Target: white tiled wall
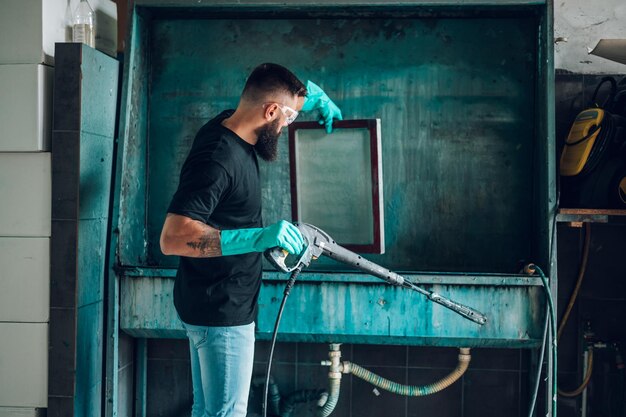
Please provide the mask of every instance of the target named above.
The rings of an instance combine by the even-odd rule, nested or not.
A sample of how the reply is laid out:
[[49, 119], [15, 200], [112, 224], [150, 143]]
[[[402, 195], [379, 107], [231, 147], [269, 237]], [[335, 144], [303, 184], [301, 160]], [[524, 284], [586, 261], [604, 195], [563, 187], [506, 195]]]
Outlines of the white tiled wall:
[[49, 151], [50, 143], [52, 96], [53, 68], [47, 65], [35, 64], [16, 64], [14, 65], [0, 65], [0, 119], [0, 152], [10, 152]]
[[0, 323], [0, 406], [23, 407], [35, 408], [40, 407], [47, 407], [48, 329], [47, 323]]
[[31, 322], [46, 323], [49, 319], [49, 286], [50, 282], [49, 267], [49, 249], [50, 239], [46, 237], [38, 238], [14, 238], [0, 237], [0, 280], [2, 291], [0, 291], [0, 322]]
[[0, 153], [0, 213], [0, 237], [50, 237], [51, 227], [51, 156], [50, 152], [16, 153]]
[[19, 407], [0, 407], [0, 417], [44, 417], [46, 409], [39, 409]]
[[19, 1], [3, 1], [0, 16], [0, 64], [35, 64], [44, 63], [53, 65], [54, 42], [64, 42], [66, 38], [66, 22], [70, 18], [67, 0], [21, 0]]
[[49, 270], [49, 246], [51, 230], [51, 162], [50, 145], [54, 43], [66, 41], [66, 16], [67, 0], [22, 0], [1, 2], [0, 23], [0, 275], [0, 417], [39, 417], [47, 406], [48, 386], [48, 334], [50, 285]]

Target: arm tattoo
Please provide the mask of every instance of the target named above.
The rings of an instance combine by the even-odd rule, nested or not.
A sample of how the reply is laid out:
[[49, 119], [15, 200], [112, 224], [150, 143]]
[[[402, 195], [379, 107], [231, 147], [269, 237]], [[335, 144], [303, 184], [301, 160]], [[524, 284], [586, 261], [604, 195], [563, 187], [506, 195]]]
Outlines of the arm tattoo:
[[200, 252], [200, 256], [205, 257], [210, 257], [221, 256], [221, 243], [220, 234], [218, 230], [208, 230], [196, 241], [191, 241], [186, 243], [188, 247], [189, 247]]

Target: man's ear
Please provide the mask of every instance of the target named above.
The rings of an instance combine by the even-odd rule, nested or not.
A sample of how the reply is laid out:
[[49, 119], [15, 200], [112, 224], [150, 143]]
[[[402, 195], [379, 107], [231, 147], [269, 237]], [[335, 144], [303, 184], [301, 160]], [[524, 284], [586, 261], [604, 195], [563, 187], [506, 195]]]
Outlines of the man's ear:
[[270, 121], [275, 118], [276, 115], [279, 110], [277, 104], [273, 103], [269, 105], [265, 108], [264, 118], [265, 116], [266, 121]]

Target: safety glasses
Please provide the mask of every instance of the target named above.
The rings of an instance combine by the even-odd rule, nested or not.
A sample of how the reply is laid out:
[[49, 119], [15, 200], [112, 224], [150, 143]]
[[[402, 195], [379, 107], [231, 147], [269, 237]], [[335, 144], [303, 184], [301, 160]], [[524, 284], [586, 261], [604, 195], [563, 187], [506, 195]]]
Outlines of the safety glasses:
[[264, 106], [270, 104], [275, 104], [280, 108], [286, 119], [286, 121], [287, 125], [291, 124], [298, 117], [299, 113], [299, 112], [295, 110], [290, 107], [277, 102], [267, 102], [269, 103], [264, 103]]

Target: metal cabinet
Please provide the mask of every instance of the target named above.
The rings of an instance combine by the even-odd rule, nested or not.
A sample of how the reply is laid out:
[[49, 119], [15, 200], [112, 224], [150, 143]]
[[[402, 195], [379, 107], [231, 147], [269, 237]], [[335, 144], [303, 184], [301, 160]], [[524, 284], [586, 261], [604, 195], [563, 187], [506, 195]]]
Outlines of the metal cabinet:
[[[280, 332], [282, 340], [429, 345], [531, 347], [540, 344], [544, 306], [540, 279], [518, 274], [523, 263], [534, 262], [550, 273], [553, 260], [552, 232], [555, 207], [555, 184], [553, 120], [552, 1], [400, 1], [389, 3], [360, 1], [276, 2], [164, 1], [135, 1], [125, 66], [120, 134], [119, 193], [116, 203], [115, 270], [121, 282], [121, 328], [136, 337], [183, 337], [170, 297], [177, 259], [162, 256], [157, 244], [167, 205], [177, 185], [179, 170], [198, 128], [223, 109], [234, 108], [248, 73], [261, 62], [277, 62], [290, 68], [303, 80], [310, 79], [322, 86], [341, 107], [347, 119], [377, 118], [381, 119], [386, 253], [366, 257], [487, 314], [489, 321], [482, 328], [412, 293], [403, 291], [329, 261], [321, 261], [302, 274], [288, 302]], [[287, 141], [282, 142], [278, 162], [262, 165], [264, 218], [267, 223], [291, 216]], [[258, 321], [259, 339], [270, 336], [286, 277], [268, 268], [264, 271]]]

